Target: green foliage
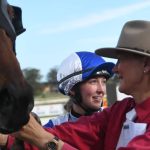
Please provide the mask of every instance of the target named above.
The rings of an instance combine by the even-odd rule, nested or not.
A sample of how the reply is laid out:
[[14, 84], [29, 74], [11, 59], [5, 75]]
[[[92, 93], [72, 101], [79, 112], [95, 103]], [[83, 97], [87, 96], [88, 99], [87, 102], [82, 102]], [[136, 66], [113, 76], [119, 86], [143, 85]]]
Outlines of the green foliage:
[[39, 88], [41, 88], [40, 85], [40, 81], [42, 77], [41, 73], [40, 75], [40, 70], [33, 68], [27, 68], [21, 71], [23, 71], [23, 74], [28, 83], [32, 86], [34, 93], [34, 94], [38, 94], [39, 93], [41, 89]]
[[51, 83], [55, 83], [53, 84], [57, 83], [57, 68], [54, 68], [50, 69], [50, 70], [47, 75], [47, 81]]
[[[34, 96], [42, 98], [47, 98], [47, 97], [51, 98], [54, 97], [56, 98], [61, 96], [62, 98], [62, 93], [61, 95], [58, 91], [57, 84], [57, 68], [54, 68], [50, 69], [50, 70], [47, 74], [47, 81], [45, 82], [41, 82], [42, 74], [41, 76], [40, 70], [39, 70], [35, 68], [26, 68], [22, 70], [23, 72], [23, 74], [28, 83], [32, 86], [34, 92]], [[46, 92], [45, 89], [48, 89]]]

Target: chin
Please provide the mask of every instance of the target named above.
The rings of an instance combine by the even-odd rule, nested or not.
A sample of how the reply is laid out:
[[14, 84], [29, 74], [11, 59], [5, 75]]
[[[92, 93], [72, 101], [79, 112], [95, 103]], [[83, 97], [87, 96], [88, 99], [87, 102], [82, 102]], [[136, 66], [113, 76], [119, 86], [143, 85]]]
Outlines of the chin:
[[92, 109], [97, 110], [99, 110], [101, 106], [99, 105], [97, 106], [93, 106]]
[[130, 95], [130, 93], [128, 89], [122, 86], [119, 86], [119, 92], [122, 93], [129, 95]]
[[119, 85], [119, 89], [118, 87], [119, 92], [124, 93], [126, 90], [125, 86], [121, 85]]

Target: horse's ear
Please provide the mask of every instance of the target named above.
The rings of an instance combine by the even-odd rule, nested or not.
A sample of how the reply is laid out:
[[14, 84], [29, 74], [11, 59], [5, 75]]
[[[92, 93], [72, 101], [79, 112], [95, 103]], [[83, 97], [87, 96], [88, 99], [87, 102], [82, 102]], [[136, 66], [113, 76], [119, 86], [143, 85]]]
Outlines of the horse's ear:
[[15, 29], [13, 25], [11, 20], [13, 17], [13, 10], [11, 6], [7, 3], [7, 0], [0, 0], [0, 28], [4, 29], [9, 36], [13, 42], [14, 42], [16, 38], [16, 34]]
[[0, 28], [4, 29], [5, 31], [11, 39], [13, 43], [13, 51], [16, 55], [15, 44], [16, 36], [20, 35], [22, 33], [26, 30], [23, 26], [22, 23], [22, 11], [20, 7], [13, 6], [8, 4], [7, 1], [8, 0], [0, 0]]
[[14, 14], [13, 18], [12, 19], [12, 23], [15, 29], [16, 34], [17, 36], [21, 34], [27, 30], [23, 27], [22, 18], [22, 11], [20, 7], [12, 6]]

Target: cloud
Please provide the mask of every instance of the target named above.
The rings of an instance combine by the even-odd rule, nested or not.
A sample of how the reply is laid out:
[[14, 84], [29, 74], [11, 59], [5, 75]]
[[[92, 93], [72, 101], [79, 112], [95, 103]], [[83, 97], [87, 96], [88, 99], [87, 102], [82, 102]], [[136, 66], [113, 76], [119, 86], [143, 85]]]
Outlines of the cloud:
[[143, 0], [142, 2], [138, 3], [134, 3], [134, 4], [122, 7], [113, 9], [110, 9], [100, 13], [101, 14], [96, 13], [96, 14], [94, 13], [79, 19], [72, 21], [61, 24], [60, 25], [53, 28], [52, 27], [48, 28], [46, 28], [40, 31], [41, 34], [54, 34], [68, 31], [81, 28], [88, 27], [99, 23], [108, 21], [125, 15], [128, 14], [130, 14], [143, 9], [150, 6], [150, 0]]
[[[112, 45], [117, 42], [118, 36], [110, 36], [110, 34], [108, 38], [107, 36], [105, 37], [106, 36], [100, 37], [92, 37], [84, 39], [79, 39], [79, 41], [78, 42], [83, 45], [86, 45], [86, 43], [93, 45], [93, 43], [97, 44], [101, 44], [101, 46], [106, 45]], [[115, 39], [117, 40], [114, 40]]]

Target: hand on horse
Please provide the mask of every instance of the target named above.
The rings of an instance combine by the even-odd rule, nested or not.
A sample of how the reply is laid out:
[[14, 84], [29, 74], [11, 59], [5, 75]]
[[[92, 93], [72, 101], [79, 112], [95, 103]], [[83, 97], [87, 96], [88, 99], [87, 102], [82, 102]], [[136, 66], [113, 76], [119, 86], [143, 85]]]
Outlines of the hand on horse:
[[47, 132], [35, 118], [31, 113], [30, 117], [29, 122], [24, 126], [17, 132], [13, 133], [12, 136], [13, 136], [24, 141], [25, 141], [38, 147], [41, 149], [43, 149], [44, 146], [45, 148], [45, 143], [46, 143], [54, 137], [53, 135]]

